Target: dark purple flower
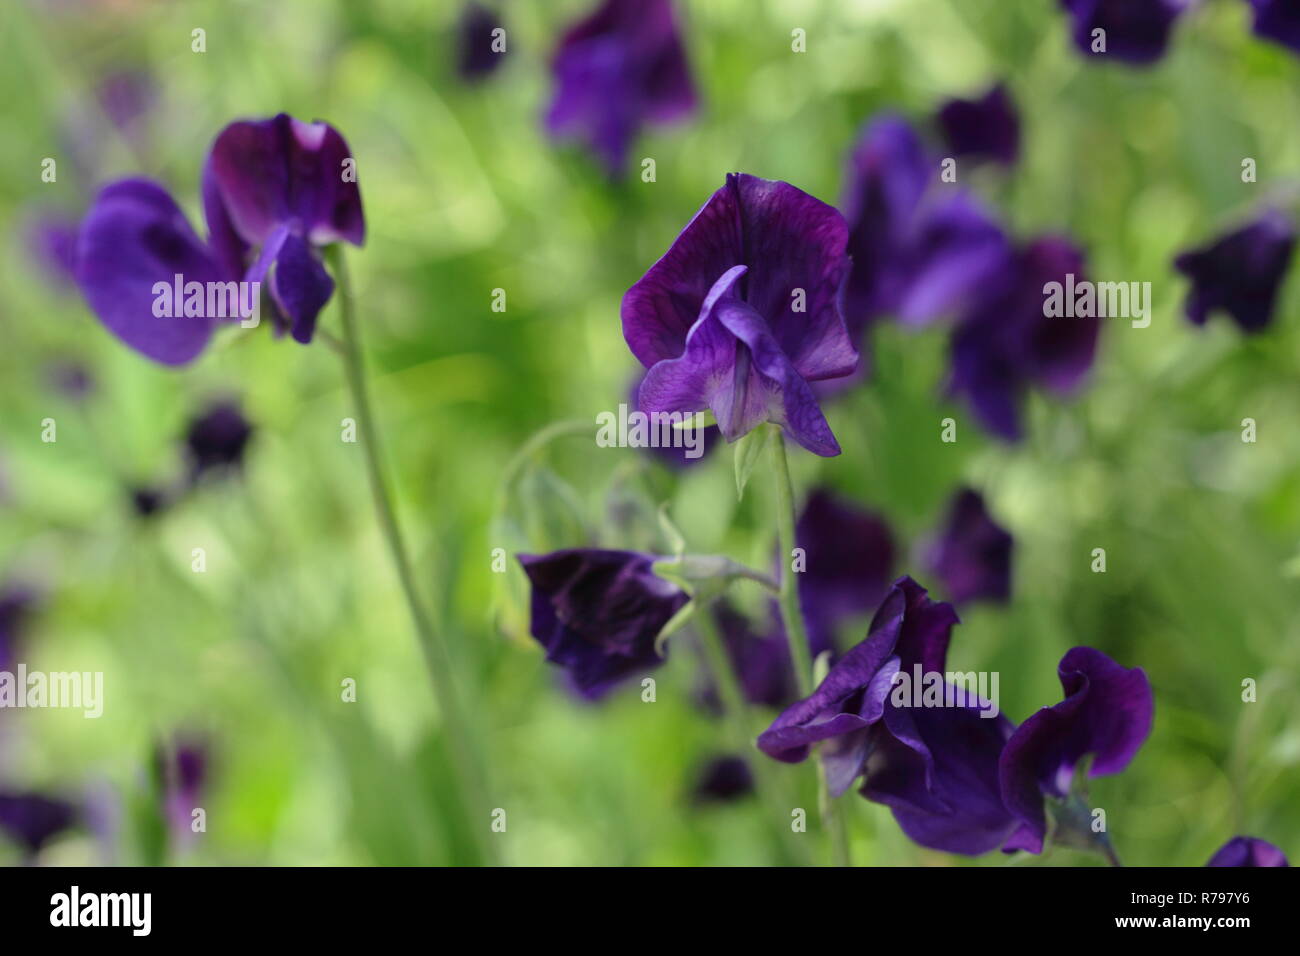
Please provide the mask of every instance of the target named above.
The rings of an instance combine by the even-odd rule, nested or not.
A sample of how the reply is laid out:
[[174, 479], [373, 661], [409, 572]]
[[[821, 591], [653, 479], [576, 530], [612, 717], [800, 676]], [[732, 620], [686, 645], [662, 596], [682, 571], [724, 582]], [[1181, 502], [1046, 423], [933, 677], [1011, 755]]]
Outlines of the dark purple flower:
[[724, 755], [712, 758], [700, 771], [693, 789], [694, 801], [700, 804], [730, 802], [754, 792], [754, 779], [747, 761], [736, 755]]
[[[1061, 5], [1073, 19], [1072, 37], [1077, 48], [1088, 56], [1112, 56], [1135, 65], [1145, 65], [1158, 60], [1165, 52], [1174, 21], [1188, 6], [1187, 0], [1061, 0]], [[1104, 31], [1105, 52], [1094, 52], [1094, 33], [1097, 29]]]
[[36, 597], [33, 591], [25, 587], [13, 585], [9, 585], [0, 590], [0, 671], [12, 672], [17, 662], [27, 624], [36, 603]]
[[1011, 264], [956, 326], [951, 341], [950, 393], [964, 396], [986, 429], [1011, 442], [1021, 437], [1020, 396], [1034, 385], [1063, 395], [1081, 384], [1092, 363], [1100, 329], [1100, 319], [1047, 315], [1044, 287], [1049, 283], [1083, 281], [1084, 257], [1070, 241], [1047, 236], [1034, 241], [1018, 251]]
[[364, 238], [364, 220], [349, 149], [336, 130], [324, 123], [306, 124], [281, 113], [270, 120], [232, 122], [216, 138], [203, 173], [203, 203], [210, 234], [208, 243], [198, 237], [171, 196], [160, 185], [144, 179], [126, 179], [103, 188], [81, 225], [77, 253], [77, 278], [85, 297], [102, 322], [128, 345], [162, 364], [183, 365], [200, 355], [220, 319], [238, 320], [241, 316], [208, 315], [206, 304], [197, 315], [155, 315], [156, 285], [171, 287], [178, 274], [186, 287], [199, 282], [211, 299], [218, 284], [267, 282], [278, 325], [287, 325], [295, 340], [309, 342], [320, 310], [333, 292], [333, 282], [317, 257], [316, 247], [343, 240], [360, 246]]
[[822, 649], [833, 648], [836, 625], [850, 616], [866, 614], [878, 606], [889, 585], [895, 557], [894, 541], [889, 527], [882, 517], [839, 498], [825, 489], [816, 489], [810, 495], [796, 526], [796, 545], [803, 550], [804, 566], [797, 579], [800, 602], [815, 655]]
[[210, 761], [207, 744], [197, 738], [189, 737], [157, 745], [154, 752], [155, 770], [158, 776], [162, 803], [162, 813], [174, 841], [184, 844], [191, 840], [193, 811], [200, 806], [207, 781]]
[[11, 839], [24, 849], [29, 856], [35, 856], [48, 841], [73, 825], [77, 816], [75, 808], [67, 802], [35, 793], [0, 793], [0, 828], [7, 832]]
[[1287, 217], [1271, 209], [1251, 223], [1203, 247], [1182, 253], [1175, 259], [1175, 267], [1192, 281], [1192, 287], [1185, 304], [1185, 314], [1194, 324], [1203, 325], [1213, 311], [1226, 311], [1244, 332], [1253, 333], [1266, 328], [1272, 319], [1280, 289], [1289, 267], [1295, 242], [1295, 231]]
[[1288, 867], [1289, 863], [1283, 851], [1269, 842], [1253, 837], [1237, 836], [1225, 843], [1205, 865], [1209, 867]]
[[1021, 823], [1005, 850], [1022, 849], [1035, 853], [1041, 852], [1047, 825], [1044, 798], [1064, 800], [1069, 796], [1076, 765], [1090, 754], [1093, 758], [1088, 775], [1094, 777], [1118, 773], [1128, 765], [1152, 730], [1154, 704], [1150, 684], [1141, 668], [1124, 668], [1099, 651], [1084, 646], [1067, 651], [1057, 669], [1065, 694], [1063, 702], [1041, 709], [1021, 724], [1008, 742], [998, 765], [1003, 804]]
[[1292, 0], [1249, 0], [1254, 12], [1253, 31], [1257, 36], [1269, 39], [1288, 47], [1294, 51], [1300, 52], [1300, 7]]
[[733, 442], [767, 420], [781, 425], [800, 445], [822, 456], [838, 455], [840, 449], [808, 383], [851, 374], [859, 358], [848, 336], [840, 308], [840, 291], [848, 266], [845, 223], [836, 210], [788, 184], [729, 173], [726, 182], [693, 218], [663, 257], [625, 295], [622, 305], [623, 333], [633, 353], [649, 371], [639, 389], [639, 408], [645, 413], [691, 413], [711, 408], [727, 442]]
[[146, 486], [139, 486], [128, 490], [134, 511], [140, 518], [148, 518], [154, 516], [165, 508], [169, 502], [169, 495], [164, 489]]
[[1010, 251], [1004, 232], [969, 193], [939, 181], [939, 159], [928, 156], [919, 136], [905, 120], [888, 114], [873, 121], [864, 132], [850, 158], [842, 209], [849, 225], [848, 249], [853, 266], [845, 288], [844, 310], [855, 342], [870, 322], [891, 314], [907, 324], [922, 324], [953, 312], [1003, 267]]
[[315, 248], [342, 241], [361, 247], [365, 234], [364, 218], [351, 150], [339, 132], [325, 122], [304, 123], [283, 113], [263, 121], [236, 121], [221, 131], [213, 145], [203, 172], [203, 202], [214, 248], [227, 267], [241, 272], [247, 268], [246, 281], [262, 281], [275, 263], [269, 285], [272, 299], [289, 324], [292, 336], [303, 344], [311, 340], [317, 315], [332, 294], [333, 282], [318, 259]]
[[44, 212], [30, 220], [27, 227], [28, 248], [33, 260], [53, 286], [63, 288], [75, 288], [76, 262], [76, 252], [79, 222], [76, 218], [53, 212]]
[[571, 27], [562, 37], [550, 63], [556, 88], [546, 116], [546, 126], [551, 136], [581, 138], [600, 158], [612, 178], [624, 173], [631, 144], [644, 121], [667, 122], [679, 119], [695, 110], [696, 94], [670, 0], [606, 0], [587, 17]]
[[237, 470], [242, 464], [244, 452], [253, 430], [235, 402], [219, 401], [191, 422], [186, 433], [185, 442], [192, 480], [197, 480], [203, 473], [232, 469]]
[[660, 665], [663, 661], [655, 647], [657, 635], [689, 598], [681, 589], [653, 573], [654, 556], [634, 552], [591, 549], [571, 549], [540, 556], [518, 555], [532, 586], [531, 635], [545, 648], [547, 660], [566, 669], [576, 690], [589, 699], [599, 699], [621, 680]]
[[492, 10], [477, 2], [470, 0], [464, 7], [456, 27], [456, 59], [457, 71], [462, 79], [471, 82], [482, 80], [496, 70], [504, 60], [507, 48], [493, 49], [497, 40], [494, 31], [502, 28], [500, 17]]
[[[1016, 826], [1002, 805], [998, 787], [998, 757], [1013, 728], [1011, 723], [945, 679], [946, 653], [956, 615], [950, 604], [933, 602], [914, 580], [904, 576], [893, 586], [876, 615], [865, 640], [839, 660], [810, 697], [787, 708], [758, 739], [759, 748], [776, 759], [794, 763], [806, 757], [813, 743], [822, 742], [821, 756], [832, 795], [841, 794], [861, 775], [863, 797], [890, 806], [902, 829], [919, 844], [951, 852], [975, 855], [997, 848]], [[943, 687], [940, 701], [918, 707], [909, 693], [899, 694], [903, 679], [912, 680], [919, 674]]]
[[107, 74], [100, 80], [95, 91], [97, 100], [107, 116], [116, 127], [129, 135], [134, 134], [141, 120], [153, 109], [158, 97], [158, 86], [152, 74], [142, 69], [122, 69]]
[[[772, 607], [759, 627], [722, 597], [713, 604], [707, 613], [712, 613], [731, 666], [746, 700], [752, 704], [773, 708], [786, 706], [795, 696], [794, 677], [787, 639], [777, 607]], [[700, 693], [701, 702], [709, 709], [716, 712], [722, 708], [713, 676], [706, 674]], [[810, 637], [810, 649], [814, 657], [825, 647], [814, 647]]]
[[980, 600], [1006, 602], [1010, 598], [1013, 537], [994, 521], [987, 511], [982, 496], [972, 489], [965, 488], [958, 491], [951, 502], [944, 527], [929, 550], [928, 564], [943, 582], [948, 596], [957, 604]]
[[980, 99], [970, 100], [955, 98], [947, 101], [939, 110], [937, 121], [950, 153], [956, 157], [967, 157], [978, 160], [986, 159], [1008, 165], [1014, 164], [1018, 158], [1020, 142], [1020, 125], [1018, 113], [1004, 84], [996, 84]]

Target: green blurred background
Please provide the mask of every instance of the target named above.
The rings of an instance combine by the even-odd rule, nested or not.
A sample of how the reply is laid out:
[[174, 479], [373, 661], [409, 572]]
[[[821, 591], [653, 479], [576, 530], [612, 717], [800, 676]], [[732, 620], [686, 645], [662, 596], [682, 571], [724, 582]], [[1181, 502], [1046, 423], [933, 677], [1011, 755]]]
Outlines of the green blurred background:
[[[194, 366], [178, 372], [153, 365], [112, 339], [75, 295], [46, 282], [33, 266], [23, 224], [44, 209], [79, 215], [102, 181], [135, 173], [163, 181], [197, 225], [200, 166], [213, 137], [230, 119], [286, 112], [335, 124], [356, 154], [369, 234], [364, 250], [348, 252], [400, 509], [490, 766], [490, 801], [509, 815], [499, 854], [509, 864], [761, 864], [778, 859], [757, 799], [701, 808], [689, 800], [695, 773], [723, 747], [723, 728], [692, 703], [699, 662], [683, 644], [658, 674], [658, 702], [644, 705], [635, 683], [597, 707], [574, 702], [527, 634], [523, 575], [492, 573], [493, 549], [540, 551], [588, 543], [659, 548], [652, 511], [665, 500], [692, 548], [762, 565], [770, 551], [771, 480], [761, 475], [737, 505], [729, 450], [678, 476], [638, 452], [567, 438], [531, 457], [500, 510], [502, 474], [527, 436], [554, 420], [593, 417], [626, 399], [637, 368], [620, 335], [619, 299], [731, 170], [785, 180], [834, 203], [846, 154], [863, 122], [886, 108], [923, 121], [945, 96], [974, 94], [1003, 78], [1023, 114], [1023, 161], [1010, 175], [981, 170], [973, 185], [1019, 236], [1066, 230], [1085, 244], [1094, 276], [1153, 282], [1152, 327], [1107, 322], [1090, 388], [1068, 404], [1032, 398], [1022, 445], [1000, 445], [938, 392], [947, 350], [944, 331], [876, 330], [874, 380], [826, 409], [845, 454], [831, 461], [793, 455], [796, 485], [828, 484], [883, 514], [909, 543], [935, 527], [953, 489], [970, 482], [1017, 539], [1012, 605], [965, 609], [948, 658], [954, 668], [1001, 671], [1002, 710], [1016, 722], [1060, 697], [1055, 664], [1067, 647], [1088, 643], [1149, 674], [1156, 694], [1156, 730], [1126, 774], [1094, 782], [1118, 850], [1129, 864], [1200, 865], [1230, 836], [1247, 832], [1300, 852], [1300, 404], [1296, 282], [1289, 283], [1273, 330], [1248, 342], [1223, 319], [1200, 331], [1185, 323], [1171, 257], [1294, 182], [1300, 163], [1300, 62], [1249, 35], [1246, 3], [1214, 2], [1178, 24], [1170, 54], [1151, 71], [1090, 65], [1072, 52], [1061, 13], [1048, 0], [713, 0], [678, 4], [703, 106], [691, 123], [645, 131], [633, 154], [656, 158], [657, 182], [610, 184], [582, 151], [548, 143], [539, 122], [551, 89], [546, 63], [559, 31], [590, 8], [589, 0], [504, 3], [510, 56], [486, 83], [468, 87], [454, 76], [452, 27], [462, 5], [449, 0], [109, 3], [6, 3], [0, 35], [0, 207], [6, 244], [0, 262], [0, 581], [27, 580], [45, 592], [27, 642], [29, 667], [105, 672], [105, 716], [59, 711], [0, 713], [0, 785], [92, 797], [110, 809], [112, 841], [81, 827], [43, 852], [47, 863], [410, 864], [469, 860], [474, 842], [447, 786], [444, 741], [395, 578], [373, 518], [359, 445], [340, 442], [340, 421], [353, 413], [336, 355], [265, 334], [223, 334]], [[257, 429], [242, 479], [212, 483], [151, 520], [134, 514], [125, 488], [179, 475], [178, 435], [207, 400], [235, 394]], [[180, 728], [205, 734], [212, 749], [206, 833], [184, 853], [157, 846], [149, 765], [154, 740]], [[965, 865], [908, 843], [883, 806], [844, 797], [857, 863]], [[160, 99], [133, 140], [112, 131], [89, 93], [105, 74], [145, 67], [160, 83]], [[91, 369], [96, 390], [79, 403], [50, 386], [49, 366], [70, 360]], [[781, 767], [816, 820], [808, 768]], [[89, 163], [71, 161], [68, 130], [90, 137]], [[1066, 849], [1030, 865], [1092, 863]], [[958, 419], [958, 443], [939, 442], [939, 419]], [[1259, 183], [1240, 182], [1243, 156], [1259, 160]], [[40, 182], [45, 156], [59, 158], [58, 183]], [[790, 52], [792, 28], [808, 30], [808, 53]], [[1257, 419], [1259, 442], [1240, 442], [1242, 418]], [[1107, 574], [1088, 571], [1094, 547], [1107, 549]], [[1258, 703], [1240, 701], [1245, 677], [1259, 681]], [[44, 418], [57, 420], [58, 443], [39, 441]], [[207, 573], [191, 572], [192, 548], [207, 550]], [[341, 680], [357, 680], [357, 703], [340, 701]], [[193, 28], [206, 29], [207, 53], [190, 52]], [[490, 310], [495, 288], [507, 291], [506, 312]], [[844, 646], [862, 636], [864, 620], [840, 634]], [[906, 554], [898, 567], [932, 584]], [[337, 296], [321, 322], [337, 330]]]

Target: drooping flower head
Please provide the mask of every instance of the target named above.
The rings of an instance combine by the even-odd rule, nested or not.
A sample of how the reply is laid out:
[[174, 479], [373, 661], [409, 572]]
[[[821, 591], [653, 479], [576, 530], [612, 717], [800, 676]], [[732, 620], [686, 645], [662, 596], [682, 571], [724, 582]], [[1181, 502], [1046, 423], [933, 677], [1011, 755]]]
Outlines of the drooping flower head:
[[464, 6], [456, 26], [456, 65], [459, 76], [467, 82], [481, 81], [493, 73], [504, 61], [508, 45], [500, 49], [493, 49], [498, 37], [497, 30], [503, 29], [500, 17], [492, 10], [475, 0], [471, 0]]
[[1141, 668], [1125, 668], [1094, 648], [1076, 647], [1065, 654], [1057, 670], [1066, 696], [1060, 703], [1040, 709], [1017, 728], [1000, 757], [999, 776], [1003, 802], [1021, 824], [1005, 849], [1021, 849], [1040, 853], [1048, 826], [1044, 798], [1067, 799], [1078, 763], [1091, 754], [1090, 777], [1115, 774], [1127, 767], [1152, 730], [1154, 703], [1150, 684]]
[[971, 100], [955, 98], [944, 103], [937, 114], [937, 122], [949, 151], [954, 157], [993, 161], [1012, 166], [1018, 159], [1020, 143], [1020, 125], [1018, 113], [1005, 85], [999, 83], [978, 99]]
[[[1091, 57], [1114, 57], [1134, 65], [1146, 65], [1158, 60], [1165, 52], [1175, 20], [1188, 7], [1188, 0], [1061, 0], [1061, 4], [1072, 19], [1072, 38], [1079, 51]], [[1104, 40], [1104, 52], [1094, 46]]]
[[968, 192], [939, 181], [940, 158], [930, 156], [916, 131], [901, 117], [886, 115], [875, 119], [865, 130], [850, 157], [841, 207], [849, 225], [848, 249], [853, 265], [845, 290], [845, 313], [854, 342], [871, 322], [888, 315], [912, 325], [927, 323], [958, 310], [972, 293], [1003, 268], [1010, 250], [1002, 229]]
[[1212, 312], [1223, 310], [1247, 333], [1259, 332], [1271, 323], [1279, 293], [1290, 264], [1295, 243], [1295, 230], [1287, 217], [1277, 211], [1269, 210], [1252, 222], [1203, 247], [1183, 252], [1175, 259], [1175, 267], [1193, 282], [1184, 308], [1187, 318], [1196, 325], [1204, 325]]
[[754, 792], [754, 779], [748, 763], [744, 758], [734, 755], [721, 755], [710, 759], [699, 771], [691, 794], [696, 804], [706, 804], [732, 802]]
[[37, 793], [22, 792], [18, 793], [0, 793], [0, 828], [32, 858], [53, 838], [73, 825], [77, 818], [76, 808], [63, 800]]
[[836, 625], [851, 616], [866, 614], [878, 606], [889, 585], [894, 564], [895, 550], [891, 529], [881, 516], [844, 499], [820, 487], [812, 492], [796, 524], [795, 543], [803, 551], [804, 565], [796, 577], [800, 600], [815, 655], [822, 649], [833, 648]]
[[847, 230], [838, 211], [788, 184], [730, 173], [725, 183], [693, 218], [663, 257], [625, 294], [621, 308], [624, 336], [635, 357], [649, 370], [639, 389], [639, 410], [650, 414], [712, 410], [726, 440], [732, 443], [765, 421], [779, 423], [798, 444], [819, 455], [835, 456], [840, 449], [808, 383], [848, 375], [857, 367], [858, 355], [848, 337], [840, 307], [840, 291], [849, 264], [845, 253]]
[[1098, 317], [1048, 315], [1043, 288], [1051, 282], [1066, 284], [1070, 275], [1082, 282], [1084, 267], [1083, 254], [1068, 240], [1047, 236], [1033, 241], [1018, 251], [1011, 268], [985, 292], [955, 328], [951, 341], [950, 393], [963, 396], [986, 429], [1011, 442], [1021, 437], [1020, 397], [1033, 385], [1063, 395], [1079, 387], [1092, 364], [1101, 327]]
[[252, 435], [252, 427], [235, 402], [222, 400], [216, 403], [192, 420], [186, 432], [185, 443], [192, 481], [206, 473], [240, 468], [242, 464], [245, 449]]
[[1274, 845], [1261, 839], [1245, 836], [1237, 836], [1225, 843], [1212, 857], [1207, 863], [1206, 867], [1288, 867], [1289, 863], [1283, 851]]
[[582, 139], [604, 164], [611, 178], [621, 176], [626, 168], [629, 149], [644, 122], [669, 122], [685, 117], [695, 109], [696, 95], [671, 0], [603, 0], [599, 7], [564, 33], [550, 62], [556, 88], [546, 116], [546, 128], [553, 137]]
[[622, 680], [654, 668], [663, 662], [655, 646], [657, 635], [689, 598], [680, 588], [653, 573], [654, 556], [635, 552], [592, 549], [570, 549], [539, 556], [518, 555], [532, 588], [530, 632], [546, 651], [546, 660], [566, 669], [575, 689], [589, 699], [599, 699]]
[[982, 496], [972, 489], [965, 488], [958, 491], [950, 504], [944, 526], [929, 550], [928, 563], [944, 584], [947, 595], [958, 605], [977, 600], [1005, 602], [1010, 598], [1013, 537], [992, 519], [987, 510]]
[[[805, 758], [814, 743], [822, 742], [821, 756], [832, 795], [840, 795], [860, 776], [863, 796], [890, 807], [903, 830], [920, 845], [973, 856], [999, 847], [1015, 828], [1015, 822], [1002, 806], [997, 773], [999, 753], [1014, 728], [1000, 713], [982, 717], [983, 702], [957, 693], [954, 685], [944, 683], [947, 647], [957, 617], [950, 604], [932, 602], [924, 589], [907, 576], [896, 581], [879, 608], [865, 640], [841, 657], [811, 696], [788, 707], [758, 739], [759, 748], [775, 759], [794, 763]], [[941, 706], [915, 706], [909, 695], [896, 693], [895, 684], [918, 673], [937, 676]]]
[[[317, 248], [340, 240], [359, 245], [364, 241], [364, 221], [352, 158], [344, 139], [326, 123], [305, 123], [281, 113], [270, 120], [233, 122], [217, 135], [203, 172], [203, 205], [209, 231], [207, 242], [197, 236], [174, 199], [159, 185], [146, 179], [125, 179], [103, 188], [81, 224], [76, 255], [78, 284], [91, 307], [105, 325], [125, 343], [153, 360], [170, 365], [184, 365], [200, 355], [218, 324], [246, 319], [227, 310], [225, 298], [218, 314], [211, 314], [205, 303], [229, 283], [267, 283], [278, 327], [286, 327], [298, 342], [310, 342], [318, 313], [332, 293], [334, 284], [318, 258]], [[183, 315], [157, 314], [158, 287], [172, 288], [176, 274], [182, 276], [187, 298], [191, 282], [208, 291], [202, 306]]]
[[1253, 31], [1257, 36], [1269, 39], [1287, 47], [1296, 52], [1300, 52], [1300, 8], [1291, 0], [1250, 0], [1254, 15], [1253, 22]]

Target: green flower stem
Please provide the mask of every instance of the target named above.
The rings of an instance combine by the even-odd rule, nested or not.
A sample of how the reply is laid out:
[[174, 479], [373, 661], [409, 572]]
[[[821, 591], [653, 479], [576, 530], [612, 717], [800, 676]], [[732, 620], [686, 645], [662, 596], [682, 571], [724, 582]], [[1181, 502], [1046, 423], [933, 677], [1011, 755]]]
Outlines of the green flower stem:
[[698, 607], [690, 621], [699, 635], [707, 666], [719, 689], [724, 718], [733, 739], [732, 746], [752, 770], [759, 796], [768, 806], [766, 815], [771, 824], [778, 846], [785, 855], [787, 862], [807, 862], [807, 855], [802, 846], [796, 846], [796, 838], [789, 826], [789, 800], [780, 793], [780, 785], [771, 772], [771, 768], [763, 758], [754, 759], [754, 738], [753, 721], [739, 681], [709, 607]]
[[383, 464], [379, 433], [371, 405], [355, 313], [355, 301], [342, 250], [337, 243], [328, 249], [341, 304], [342, 352], [348, 383], [355, 406], [372, 494], [379, 523], [402, 588], [439, 710], [469, 827], [486, 863], [496, 862], [496, 848], [489, 833], [490, 808], [487, 802], [483, 767], [460, 704], [452, 672], [451, 657], [419, 595], [407, 546], [393, 505]]
[[[776, 484], [777, 508], [776, 523], [781, 569], [780, 588], [778, 601], [801, 697], [808, 697], [814, 690], [811, 653], [799, 601], [797, 582], [790, 564], [795, 542], [796, 506], [785, 447], [785, 436], [778, 425], [765, 425], [772, 431], [768, 438]], [[847, 829], [829, 792], [824, 768], [818, 759], [819, 809], [823, 824], [829, 835], [833, 865], [851, 866]]]

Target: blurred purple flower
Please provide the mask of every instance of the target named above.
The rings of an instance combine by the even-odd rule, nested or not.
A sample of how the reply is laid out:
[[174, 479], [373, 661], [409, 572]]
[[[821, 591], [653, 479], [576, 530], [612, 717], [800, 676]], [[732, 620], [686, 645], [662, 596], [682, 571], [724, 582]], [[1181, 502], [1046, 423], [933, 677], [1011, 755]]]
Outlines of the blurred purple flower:
[[1237, 836], [1225, 843], [1212, 857], [1207, 863], [1206, 867], [1288, 867], [1289, 863], [1283, 851], [1269, 842], [1253, 837]]
[[163, 510], [169, 503], [169, 495], [164, 489], [147, 486], [138, 486], [128, 490], [135, 513], [142, 518], [150, 518]]
[[27, 624], [36, 605], [36, 595], [32, 590], [23, 586], [10, 584], [0, 589], [0, 671], [12, 672], [18, 660], [22, 645]]
[[318, 313], [333, 292], [333, 282], [318, 259], [316, 247], [342, 240], [362, 245], [364, 224], [358, 185], [345, 177], [349, 148], [337, 131], [323, 123], [305, 124], [281, 113], [268, 121], [238, 121], [224, 128], [214, 142], [203, 173], [203, 203], [210, 234], [208, 243], [200, 239], [166, 189], [146, 179], [125, 179], [103, 188], [81, 225], [77, 256], [77, 278], [85, 297], [102, 322], [128, 345], [162, 364], [184, 365], [201, 354], [219, 320], [212, 316], [161, 317], [153, 315], [156, 282], [170, 286], [176, 273], [187, 284], [267, 281], [278, 325], [287, 325], [296, 341], [310, 342]]
[[154, 107], [158, 99], [159, 89], [154, 76], [146, 70], [135, 68], [115, 70], [107, 74], [100, 80], [95, 90], [96, 98], [104, 112], [115, 126], [127, 135], [134, 135], [138, 130], [140, 122]]
[[1124, 668], [1099, 651], [1084, 646], [1067, 651], [1057, 669], [1065, 694], [1063, 702], [1041, 709], [1019, 726], [1008, 742], [998, 765], [1003, 802], [1021, 824], [1004, 849], [1041, 852], [1047, 828], [1044, 798], [1064, 799], [1069, 795], [1076, 766], [1087, 754], [1093, 756], [1089, 777], [1116, 774], [1127, 767], [1152, 730], [1154, 704], [1150, 684], [1141, 668]]
[[730, 802], [754, 792], [754, 779], [747, 761], [736, 755], [723, 755], [713, 758], [700, 770], [693, 789], [694, 802], [700, 804]]
[[944, 526], [929, 550], [927, 563], [943, 582], [945, 590], [953, 602], [959, 605], [972, 601], [985, 600], [1004, 603], [1010, 599], [1013, 537], [992, 519], [980, 494], [972, 489], [964, 488], [957, 492], [950, 504]]
[[869, 323], [890, 314], [907, 324], [923, 324], [955, 311], [978, 289], [1004, 268], [1009, 255], [1009, 244], [1001, 228], [970, 194], [938, 181], [939, 159], [928, 156], [916, 131], [901, 117], [886, 115], [875, 119], [864, 131], [850, 158], [842, 209], [849, 225], [848, 249], [853, 266], [845, 288], [844, 309], [852, 339], [857, 342]]
[[503, 62], [506, 55], [506, 49], [494, 50], [494, 31], [502, 28], [502, 21], [497, 13], [480, 3], [470, 0], [464, 7], [456, 26], [456, 63], [458, 75], [467, 82], [481, 81], [495, 71]]
[[1175, 267], [1193, 283], [1184, 308], [1187, 318], [1196, 325], [1204, 325], [1211, 313], [1218, 310], [1226, 311], [1245, 333], [1259, 332], [1271, 323], [1280, 289], [1288, 271], [1295, 243], [1295, 231], [1289, 220], [1280, 212], [1269, 210], [1249, 224], [1218, 239], [1206, 246], [1184, 252], [1175, 259]]
[[951, 339], [950, 393], [964, 396], [976, 416], [990, 432], [1012, 442], [1021, 437], [1020, 397], [1032, 384], [1060, 394], [1068, 393], [1081, 383], [1092, 364], [1101, 324], [1097, 318], [1056, 317], [1045, 314], [1044, 286], [1051, 281], [1065, 283], [1068, 274], [1083, 280], [1084, 260], [1078, 249], [1066, 239], [1044, 236], [1018, 251], [1011, 266], [959, 322]]
[[1257, 36], [1271, 40], [1288, 47], [1293, 51], [1300, 52], [1300, 7], [1292, 0], [1249, 0], [1254, 12], [1253, 31]]
[[[1096, 57], [1111, 56], [1135, 65], [1146, 65], [1158, 60], [1166, 50], [1174, 21], [1188, 7], [1188, 0], [1061, 0], [1061, 5], [1073, 19], [1072, 37], [1076, 47], [1086, 55]], [[1093, 52], [1095, 30], [1104, 30], [1105, 52]]]
[[663, 257], [626, 293], [622, 305], [623, 332], [633, 353], [649, 371], [639, 388], [639, 407], [642, 412], [691, 413], [711, 408], [727, 442], [735, 441], [767, 420], [781, 425], [800, 445], [821, 456], [835, 456], [840, 450], [808, 383], [851, 374], [859, 358], [848, 336], [840, 308], [840, 292], [848, 266], [845, 223], [836, 210], [788, 184], [730, 173], [725, 183], [693, 218]]
[[45, 211], [31, 218], [27, 224], [26, 233], [28, 249], [32, 259], [52, 285], [58, 288], [76, 288], [76, 252], [79, 224], [76, 218], [55, 212]]
[[207, 744], [197, 738], [185, 737], [156, 745], [154, 755], [155, 767], [159, 781], [162, 804], [161, 809], [173, 842], [184, 846], [193, 840], [193, 813], [201, 804], [209, 773], [210, 758]]
[[34, 857], [54, 837], [73, 826], [77, 818], [76, 810], [72, 805], [62, 800], [35, 793], [11, 793], [0, 793], [0, 828], [25, 851], [29, 858]]
[[190, 479], [196, 481], [206, 473], [239, 469], [242, 465], [244, 453], [253, 429], [234, 401], [220, 401], [210, 407], [191, 422], [186, 432], [185, 445], [190, 465]]
[[844, 618], [868, 613], [877, 607], [889, 586], [895, 555], [893, 536], [888, 525], [881, 516], [840, 498], [826, 489], [816, 489], [810, 495], [797, 523], [795, 537], [797, 547], [804, 549], [805, 567], [796, 577], [800, 603], [807, 625], [814, 656], [822, 650], [834, 647], [835, 628]]
[[571, 27], [561, 39], [550, 63], [556, 88], [545, 118], [547, 130], [555, 138], [580, 138], [596, 153], [613, 179], [624, 174], [629, 150], [644, 121], [667, 122], [683, 118], [695, 109], [696, 95], [671, 0], [606, 0], [588, 16]]
[[971, 100], [956, 98], [948, 100], [938, 112], [937, 123], [951, 154], [956, 157], [966, 157], [978, 160], [990, 160], [1011, 166], [1017, 161], [1020, 144], [1020, 122], [1016, 108], [1004, 84], [998, 83], [979, 99]]
[[[746, 700], [751, 704], [773, 708], [786, 706], [795, 696], [794, 678], [787, 640], [777, 608], [772, 606], [759, 627], [724, 598], [720, 598], [710, 607], [731, 666]], [[721, 703], [714, 676], [705, 672], [699, 694], [702, 705], [716, 713], [721, 711]], [[814, 658], [825, 647], [812, 650]]]
[[657, 666], [663, 662], [655, 647], [657, 635], [688, 599], [683, 590], [652, 572], [655, 556], [633, 552], [592, 549], [571, 549], [540, 556], [522, 554], [518, 557], [532, 585], [530, 634], [545, 648], [547, 660], [566, 669], [576, 690], [589, 699], [598, 699], [610, 691], [619, 681]]
[[878, 610], [866, 638], [837, 662], [811, 696], [788, 707], [758, 739], [758, 747], [774, 759], [793, 762], [805, 759], [812, 744], [823, 741], [821, 755], [832, 795], [840, 795], [861, 775], [861, 795], [890, 807], [905, 833], [923, 846], [975, 856], [998, 847], [1016, 826], [1002, 805], [998, 787], [998, 756], [1014, 728], [1003, 716], [981, 717], [981, 702], [959, 697], [951, 683], [943, 688], [949, 705], [917, 707], [897, 701], [893, 687], [900, 676], [944, 674], [951, 629], [959, 621], [950, 604], [931, 602], [924, 588], [906, 576], [897, 581]]
[[88, 366], [81, 362], [69, 360], [62, 360], [52, 363], [47, 369], [49, 382], [58, 392], [75, 401], [83, 401], [95, 391], [95, 380]]

